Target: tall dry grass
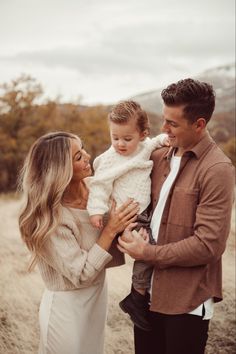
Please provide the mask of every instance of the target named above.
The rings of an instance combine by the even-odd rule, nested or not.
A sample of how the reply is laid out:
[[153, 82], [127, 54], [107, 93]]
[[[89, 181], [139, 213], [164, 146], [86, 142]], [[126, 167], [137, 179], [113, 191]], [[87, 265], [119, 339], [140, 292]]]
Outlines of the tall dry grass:
[[[20, 239], [17, 222], [19, 203], [18, 198], [0, 197], [0, 240], [1, 244], [0, 251], [0, 354], [36, 354], [37, 350], [39, 333], [38, 324], [38, 309], [41, 296], [44, 287], [37, 270], [30, 274], [26, 271], [29, 258], [27, 251]], [[231, 354], [236, 353], [235, 346], [235, 246], [234, 238], [235, 234], [235, 217], [233, 213], [232, 228], [224, 258], [224, 301], [215, 306], [215, 314], [210, 326], [209, 338], [207, 348], [207, 354]], [[108, 270], [109, 294], [109, 307], [106, 336], [106, 345], [105, 354], [133, 354], [133, 340], [132, 325], [127, 316], [121, 312], [118, 305], [119, 301], [128, 293], [130, 285], [132, 262], [129, 258], [127, 264], [121, 267]]]

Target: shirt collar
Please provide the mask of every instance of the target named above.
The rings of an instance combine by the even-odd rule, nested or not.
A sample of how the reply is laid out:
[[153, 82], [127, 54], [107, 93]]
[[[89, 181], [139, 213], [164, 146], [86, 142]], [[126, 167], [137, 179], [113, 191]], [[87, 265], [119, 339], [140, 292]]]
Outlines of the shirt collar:
[[[206, 130], [205, 134], [204, 134], [196, 145], [189, 150], [185, 151], [184, 156], [194, 156], [198, 159], [199, 159], [207, 148], [214, 143], [214, 142], [210, 135], [208, 131]], [[166, 153], [164, 157], [168, 160], [170, 161], [174, 151], [175, 151], [176, 148], [172, 147], [170, 147], [168, 151]]]

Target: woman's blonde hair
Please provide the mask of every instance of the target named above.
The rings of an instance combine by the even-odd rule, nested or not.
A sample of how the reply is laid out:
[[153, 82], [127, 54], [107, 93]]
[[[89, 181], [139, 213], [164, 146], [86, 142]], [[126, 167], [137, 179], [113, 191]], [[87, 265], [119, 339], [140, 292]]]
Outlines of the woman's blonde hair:
[[32, 259], [29, 270], [33, 268], [37, 261], [37, 256], [42, 246], [47, 238], [55, 229], [59, 223], [61, 212], [61, 203], [64, 191], [70, 182], [73, 174], [73, 169], [71, 147], [71, 139], [79, 139], [76, 135], [65, 132], [53, 132], [40, 137], [32, 146], [27, 156], [19, 178], [19, 186], [23, 193], [25, 201], [19, 219], [19, 226], [22, 238], [26, 245], [32, 254]]

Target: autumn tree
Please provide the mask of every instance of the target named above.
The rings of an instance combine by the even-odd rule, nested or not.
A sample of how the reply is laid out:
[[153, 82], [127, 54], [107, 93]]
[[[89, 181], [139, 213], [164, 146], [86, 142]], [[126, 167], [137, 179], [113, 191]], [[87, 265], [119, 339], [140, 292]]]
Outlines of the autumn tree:
[[12, 190], [16, 189], [17, 176], [22, 165], [25, 157], [32, 143], [40, 136], [48, 132], [61, 130], [75, 133], [80, 136], [87, 151], [91, 154], [92, 160], [100, 153], [106, 149], [109, 143], [109, 137], [107, 123], [107, 108], [103, 106], [90, 107], [72, 104], [64, 104], [54, 101], [49, 101], [39, 104], [39, 99], [43, 92], [41, 87], [36, 80], [29, 76], [23, 75], [17, 79], [0, 86], [0, 168], [1, 172], [0, 177], [0, 192]]
[[[77, 134], [82, 140], [84, 147], [91, 156], [91, 163], [96, 156], [108, 148], [110, 141], [107, 118], [110, 107], [101, 105], [97, 106], [88, 106], [70, 103], [64, 104], [56, 101], [38, 102], [43, 92], [41, 85], [36, 80], [29, 76], [22, 74], [19, 78], [8, 83], [0, 85], [0, 192], [10, 191], [16, 189], [17, 178], [25, 157], [32, 143], [40, 136], [48, 132], [57, 131], [65, 131]], [[232, 112], [224, 114], [219, 114], [213, 119], [209, 125], [210, 132], [213, 137], [232, 161], [235, 165], [235, 135]], [[149, 113], [151, 129], [151, 137], [160, 133], [162, 122], [162, 118], [155, 114]]]
[[222, 148], [222, 149], [225, 153], [231, 160], [234, 166], [236, 167], [236, 138], [234, 137], [233, 137], [220, 147]]
[[18, 169], [19, 162], [23, 159], [30, 143], [26, 137], [29, 133], [25, 134], [25, 128], [30, 125], [35, 128], [37, 124], [29, 119], [34, 114], [35, 105], [35, 101], [42, 93], [42, 87], [32, 78], [30, 76], [22, 75], [17, 79], [5, 84], [0, 85], [0, 89], [2, 93], [0, 97], [0, 167], [1, 171], [0, 182], [0, 190], [4, 190], [13, 189], [16, 184], [16, 176]]

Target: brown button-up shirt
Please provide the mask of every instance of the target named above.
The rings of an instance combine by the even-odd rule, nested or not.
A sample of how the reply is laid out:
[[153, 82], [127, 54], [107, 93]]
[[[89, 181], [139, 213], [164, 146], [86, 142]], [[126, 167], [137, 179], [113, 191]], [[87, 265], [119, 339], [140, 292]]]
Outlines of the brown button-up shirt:
[[[200, 142], [182, 156], [180, 168], [169, 194], [163, 213], [160, 226], [157, 246], [147, 246], [144, 258], [154, 264], [151, 310], [167, 314], [178, 314], [190, 312], [209, 298], [214, 298], [215, 302], [222, 300], [222, 269], [221, 258], [226, 246], [226, 241], [229, 234], [234, 185], [234, 168], [231, 162], [217, 146], [207, 132]], [[152, 174], [152, 206], [154, 211], [162, 185], [170, 171], [170, 160], [173, 150], [164, 148], [155, 151], [152, 155], [154, 163]]]

